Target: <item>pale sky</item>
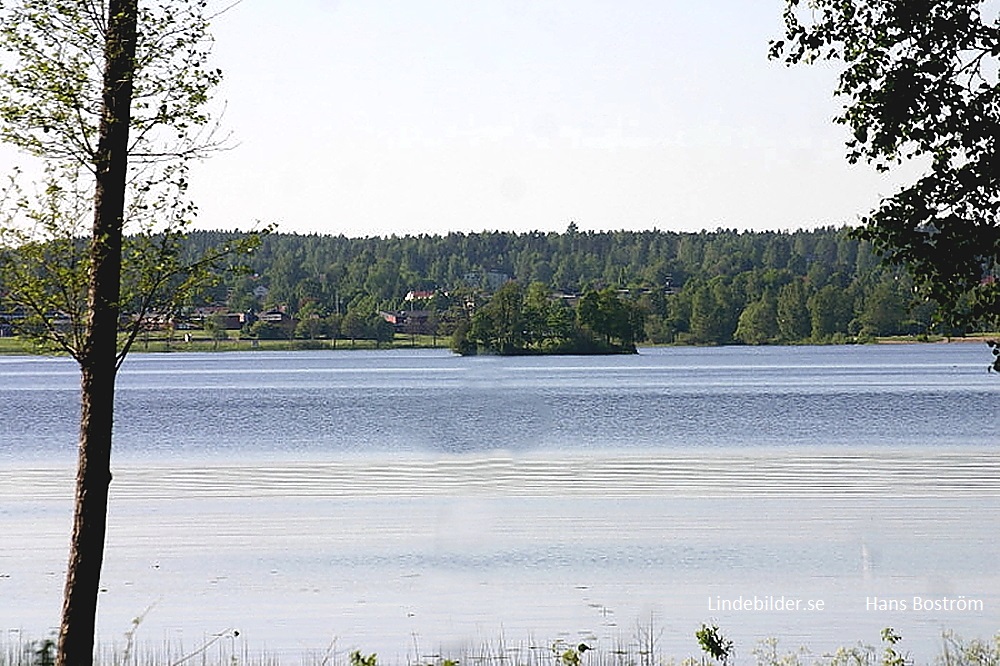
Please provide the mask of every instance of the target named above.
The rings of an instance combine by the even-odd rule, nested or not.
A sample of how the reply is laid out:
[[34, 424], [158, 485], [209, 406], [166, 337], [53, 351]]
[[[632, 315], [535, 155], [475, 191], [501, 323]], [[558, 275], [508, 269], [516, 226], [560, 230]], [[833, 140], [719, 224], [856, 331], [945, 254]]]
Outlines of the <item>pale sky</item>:
[[830, 122], [839, 106], [832, 98], [834, 72], [827, 65], [790, 69], [766, 59], [768, 40], [780, 35], [782, 0], [247, 0], [216, 20], [214, 62], [227, 77], [218, 95], [228, 103], [223, 123], [239, 146], [196, 167], [191, 190], [201, 210], [198, 227], [246, 228], [255, 220], [278, 223], [280, 231], [332, 233], [354, 236], [493, 230], [564, 230], [571, 220], [582, 229], [794, 229], [854, 222], [895, 186], [865, 166], [850, 167], [844, 159], [845, 129]]

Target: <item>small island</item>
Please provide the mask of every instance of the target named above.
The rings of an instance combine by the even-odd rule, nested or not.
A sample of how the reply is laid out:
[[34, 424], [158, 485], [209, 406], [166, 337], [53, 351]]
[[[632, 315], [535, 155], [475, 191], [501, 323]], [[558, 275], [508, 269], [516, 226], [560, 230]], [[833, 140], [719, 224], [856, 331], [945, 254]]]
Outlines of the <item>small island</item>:
[[537, 355], [636, 354], [636, 343], [644, 340], [645, 313], [635, 302], [620, 297], [614, 289], [592, 290], [571, 299], [557, 298], [542, 282], [534, 282], [525, 289], [516, 280], [504, 284], [486, 303], [475, 304], [473, 317], [457, 326], [452, 337], [452, 350], [462, 355], [488, 354], [505, 355]]

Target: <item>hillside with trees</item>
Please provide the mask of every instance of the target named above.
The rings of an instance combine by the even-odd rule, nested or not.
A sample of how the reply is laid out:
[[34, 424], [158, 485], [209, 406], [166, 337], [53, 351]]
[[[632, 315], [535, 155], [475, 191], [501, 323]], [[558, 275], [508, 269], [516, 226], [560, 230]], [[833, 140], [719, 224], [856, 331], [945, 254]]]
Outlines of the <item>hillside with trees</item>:
[[[960, 335], [971, 331], [941, 329], [933, 302], [917, 298], [912, 279], [903, 269], [883, 267], [868, 242], [855, 239], [844, 227], [784, 232], [740, 232], [732, 230], [692, 233], [657, 231], [581, 232], [572, 224], [564, 233], [485, 232], [374, 238], [273, 233], [264, 237], [258, 251], [248, 258], [248, 271], [220, 275], [217, 283], [178, 312], [164, 313], [161, 320], [212, 331], [239, 328], [246, 335], [264, 338], [391, 341], [396, 334], [450, 337], [456, 331], [483, 350], [532, 351], [568, 349], [585, 339], [623, 350], [643, 340], [658, 344], [785, 344], [866, 341], [882, 336]], [[187, 237], [185, 251], [193, 257], [239, 237], [236, 233], [201, 231]], [[596, 303], [602, 299], [605, 312], [614, 306], [627, 309], [628, 333], [601, 333]], [[502, 335], [495, 327], [505, 299], [513, 299], [522, 310]]]

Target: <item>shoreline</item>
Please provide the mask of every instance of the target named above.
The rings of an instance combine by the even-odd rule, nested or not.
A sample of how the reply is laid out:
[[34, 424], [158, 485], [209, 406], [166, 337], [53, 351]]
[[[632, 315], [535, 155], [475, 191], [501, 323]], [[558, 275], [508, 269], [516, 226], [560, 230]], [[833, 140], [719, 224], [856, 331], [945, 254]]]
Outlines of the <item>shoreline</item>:
[[[439, 337], [436, 342], [399, 340], [386, 344], [377, 344], [372, 341], [357, 341], [353, 344], [349, 341], [339, 339], [335, 345], [329, 340], [270, 340], [234, 339], [218, 341], [197, 337], [187, 341], [152, 340], [147, 344], [137, 343], [129, 354], [163, 354], [189, 352], [210, 352], [214, 353], [268, 351], [391, 351], [420, 349], [449, 351], [446, 337]], [[812, 342], [806, 341], [781, 344], [741, 345], [636, 344], [637, 350], [665, 348], [692, 348], [713, 346], [754, 348], [773, 347], [879, 345], [964, 344], [979, 343], [984, 345], [1000, 338], [1000, 332], [992, 333], [978, 333], [961, 337], [946, 337], [942, 336], [923, 339], [915, 337], [885, 337], [868, 341], [824, 342]], [[0, 356], [65, 356], [64, 352], [57, 350], [40, 350], [34, 347], [31, 342], [14, 337], [0, 338]], [[535, 354], [510, 354], [510, 356], [523, 355], [562, 355], [539, 353]], [[625, 352], [610, 352], [611, 355], [619, 355]]]

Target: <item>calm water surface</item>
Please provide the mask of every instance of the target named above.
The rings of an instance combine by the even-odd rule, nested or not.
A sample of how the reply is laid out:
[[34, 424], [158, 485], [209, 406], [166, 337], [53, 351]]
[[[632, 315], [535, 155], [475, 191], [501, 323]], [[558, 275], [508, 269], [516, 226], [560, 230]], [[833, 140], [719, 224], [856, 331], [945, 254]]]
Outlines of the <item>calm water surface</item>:
[[[111, 522], [99, 621], [102, 640], [118, 641], [147, 608], [137, 635], [152, 642], [180, 639], [193, 646], [212, 633], [238, 628], [241, 642], [293, 658], [335, 645], [403, 660], [479, 642], [538, 643], [585, 640], [607, 649], [634, 640], [650, 622], [664, 652], [680, 657], [696, 653], [694, 630], [713, 620], [734, 640], [745, 664], [756, 641], [774, 635], [790, 650], [806, 644], [816, 654], [860, 640], [876, 644], [881, 627], [896, 626], [917, 659], [928, 660], [938, 651], [942, 628], [984, 638], [1000, 630], [1000, 458], [996, 448], [1000, 379], [985, 373], [990, 354], [982, 345], [684, 349], [646, 350], [635, 358], [463, 358], [432, 351], [134, 355], [120, 377]], [[78, 397], [76, 366], [63, 359], [0, 357], [0, 629], [42, 636], [57, 622], [70, 521]], [[915, 601], [962, 599], [966, 610], [914, 609]], [[732, 603], [756, 597], [765, 608], [731, 611]], [[776, 610], [774, 600], [799, 604], [798, 610]]]

